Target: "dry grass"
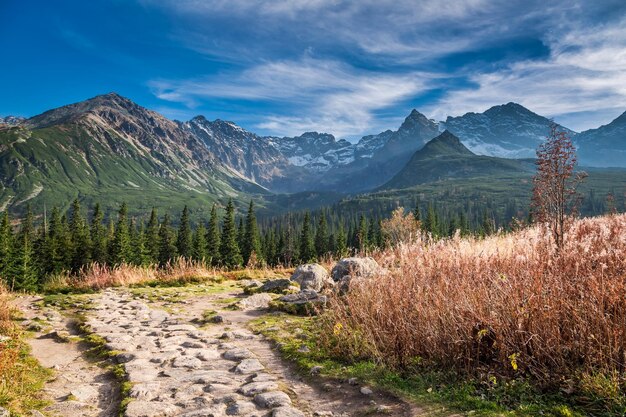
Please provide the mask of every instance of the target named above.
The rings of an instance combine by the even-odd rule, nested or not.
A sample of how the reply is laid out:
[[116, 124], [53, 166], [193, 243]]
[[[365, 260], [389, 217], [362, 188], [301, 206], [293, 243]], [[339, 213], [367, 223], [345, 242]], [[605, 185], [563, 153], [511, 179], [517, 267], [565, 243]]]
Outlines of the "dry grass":
[[13, 323], [12, 316], [16, 313], [8, 301], [10, 296], [4, 287], [0, 286], [0, 406], [5, 407], [15, 413], [25, 413], [30, 410], [40, 408], [46, 405], [48, 401], [42, 400], [41, 389], [45, 381], [50, 375], [50, 371], [43, 368], [33, 358], [28, 355], [28, 347], [22, 339], [20, 328]]
[[456, 237], [436, 242], [423, 240], [374, 255], [390, 272], [354, 287], [347, 296], [334, 299], [323, 323], [329, 338], [323, 342], [337, 354], [349, 357], [373, 359], [395, 369], [410, 370], [421, 366], [452, 371], [485, 379], [522, 377], [531, 379], [543, 387], [557, 387], [568, 393], [577, 392], [592, 396], [601, 389], [623, 399], [626, 390], [625, 379], [626, 353], [626, 215], [579, 220], [575, 223], [561, 251], [555, 251], [548, 231], [540, 227], [482, 239]]

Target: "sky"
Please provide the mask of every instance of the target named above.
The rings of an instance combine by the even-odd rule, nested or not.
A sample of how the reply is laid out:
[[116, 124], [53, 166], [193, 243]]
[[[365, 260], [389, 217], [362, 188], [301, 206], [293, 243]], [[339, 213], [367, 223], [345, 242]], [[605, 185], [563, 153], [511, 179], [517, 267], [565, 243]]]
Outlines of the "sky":
[[578, 132], [608, 123], [626, 110], [626, 0], [353, 0], [0, 0], [0, 115], [34, 116], [46, 110], [113, 91], [173, 119], [186, 120], [200, 114], [210, 119], [230, 120], [259, 134], [297, 135], [307, 131], [327, 132], [351, 140], [388, 129], [396, 129], [413, 107], [436, 121], [470, 112], [481, 112], [495, 105], [515, 101]]

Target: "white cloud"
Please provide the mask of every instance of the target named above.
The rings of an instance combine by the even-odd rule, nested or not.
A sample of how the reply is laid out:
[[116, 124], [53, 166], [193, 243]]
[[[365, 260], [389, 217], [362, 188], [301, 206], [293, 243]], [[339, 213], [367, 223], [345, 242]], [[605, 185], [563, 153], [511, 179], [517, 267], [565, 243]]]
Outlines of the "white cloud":
[[443, 99], [427, 108], [434, 116], [441, 118], [451, 114], [456, 115], [471, 111], [476, 112], [507, 101], [515, 101], [540, 114], [552, 117], [575, 130], [582, 130], [598, 126], [599, 122], [608, 123], [607, 118], [621, 114], [626, 108], [626, 33], [623, 29], [626, 25], [626, 19], [608, 26], [604, 25], [583, 29], [569, 29], [559, 37], [554, 36], [548, 40], [551, 52], [549, 59], [538, 61], [529, 60], [513, 63], [498, 71], [472, 74], [468, 77], [477, 87], [450, 91]]
[[371, 132], [380, 123], [373, 114], [377, 111], [390, 107], [429, 88], [429, 81], [436, 79], [437, 75], [419, 72], [412, 72], [404, 74], [394, 74], [360, 71], [341, 63], [306, 57], [298, 61], [285, 61], [262, 64], [237, 74], [224, 74], [218, 77], [179, 81], [156, 80], [149, 83], [157, 97], [165, 100], [192, 103], [202, 98], [220, 98], [269, 102], [288, 105], [289, 109], [285, 114], [269, 114], [258, 124], [259, 128], [283, 135], [295, 135], [307, 130], [321, 130], [330, 132], [340, 137], [348, 135], [353, 136]]

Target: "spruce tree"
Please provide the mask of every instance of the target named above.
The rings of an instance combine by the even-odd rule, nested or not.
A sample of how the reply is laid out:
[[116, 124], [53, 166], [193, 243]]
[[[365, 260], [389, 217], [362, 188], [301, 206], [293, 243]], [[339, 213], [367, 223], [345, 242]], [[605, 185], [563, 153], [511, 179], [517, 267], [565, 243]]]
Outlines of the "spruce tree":
[[70, 237], [72, 245], [72, 252], [71, 267], [72, 271], [76, 273], [85, 265], [89, 264], [91, 260], [91, 240], [86, 220], [82, 217], [80, 204], [78, 199], [75, 199], [72, 204], [71, 209], [69, 230], [70, 228]]
[[145, 234], [143, 224], [138, 227], [134, 218], [130, 222], [129, 228], [129, 232], [131, 248], [131, 256], [129, 262], [134, 265], [141, 266], [147, 264], [148, 253], [145, 247]]
[[20, 231], [13, 245], [12, 260], [9, 276], [11, 280], [11, 289], [14, 291], [35, 292], [38, 288], [38, 271], [35, 258], [34, 249], [32, 214], [29, 207], [29, 211]]
[[310, 216], [309, 212], [306, 212], [304, 218], [300, 238], [300, 261], [304, 263], [308, 263], [314, 261], [316, 257], [314, 243], [311, 235]]
[[419, 201], [417, 200], [414, 208], [413, 212], [412, 212], [414, 220], [419, 223], [421, 222], [421, 213], [419, 205]]
[[439, 226], [437, 220], [437, 216], [434, 208], [432, 204], [429, 204], [424, 224], [424, 230], [430, 233], [433, 237], [437, 237], [439, 234]]
[[220, 237], [219, 222], [217, 212], [217, 208], [216, 204], [213, 204], [210, 215], [209, 224], [207, 231], [206, 237], [207, 257], [207, 262], [209, 262], [216, 267], [220, 262]]
[[251, 200], [249, 204], [249, 208], [246, 217], [245, 229], [242, 247], [242, 256], [244, 265], [247, 265], [253, 253], [255, 254], [257, 260], [261, 262], [263, 261], [263, 253], [262, 253], [258, 226], [255, 214], [253, 201]]
[[221, 237], [220, 256], [221, 260], [221, 264], [229, 268], [240, 267], [243, 261], [238, 244], [237, 237], [237, 231], [235, 227], [235, 208], [232, 200], [229, 200], [223, 220], [223, 229]]
[[366, 217], [362, 214], [359, 219], [359, 223], [357, 235], [358, 243], [359, 250], [364, 251], [368, 248], [368, 225]]
[[325, 215], [322, 211], [316, 232], [315, 237], [315, 248], [318, 259], [324, 256], [329, 252], [329, 248], [328, 244], [329, 240], [328, 233], [328, 229]]
[[240, 250], [240, 254], [241, 252], [242, 247], [243, 249], [245, 238], [245, 229], [244, 225], [243, 218], [239, 218], [237, 231], [236, 235], [238, 246]]
[[94, 207], [93, 215], [90, 228], [91, 248], [92, 246], [91, 256], [92, 260], [100, 264], [104, 264], [107, 259], [107, 232], [103, 223], [104, 215], [100, 208], [100, 206], [97, 202]]
[[0, 222], [0, 278], [4, 280], [6, 285], [11, 285], [8, 281], [8, 276], [10, 268], [11, 254], [13, 246], [13, 237], [8, 213], [6, 210], [2, 215]]
[[194, 232], [193, 239], [192, 259], [199, 261], [207, 261], [207, 246], [206, 235], [207, 231], [202, 221], [198, 226]]
[[45, 272], [50, 273], [59, 273], [68, 270], [70, 266], [71, 256], [71, 243], [66, 216], [61, 216], [58, 208], [54, 207], [51, 214], [50, 228], [45, 245]]
[[348, 252], [347, 243], [347, 237], [344, 231], [343, 223], [340, 223], [339, 228], [337, 232], [336, 247], [335, 252], [337, 257], [341, 258], [346, 256]]
[[189, 214], [188, 207], [185, 205], [181, 215], [178, 232], [177, 245], [178, 255], [185, 258], [190, 259], [192, 255], [193, 245], [193, 239], [192, 232], [189, 219]]
[[149, 255], [149, 263], [158, 263], [159, 261], [160, 250], [159, 231], [159, 223], [156, 208], [152, 208], [149, 220], [146, 228], [145, 235], [145, 242], [146, 250]]
[[173, 231], [169, 225], [169, 215], [165, 214], [163, 221], [160, 225], [159, 232], [159, 255], [158, 259], [160, 266], [165, 266], [169, 262], [175, 259], [177, 254], [176, 253], [175, 237]]
[[110, 260], [110, 264], [114, 265], [118, 265], [129, 262], [132, 258], [131, 243], [127, 213], [128, 211], [126, 203], [123, 202], [118, 213], [118, 220], [116, 226], [111, 247]]

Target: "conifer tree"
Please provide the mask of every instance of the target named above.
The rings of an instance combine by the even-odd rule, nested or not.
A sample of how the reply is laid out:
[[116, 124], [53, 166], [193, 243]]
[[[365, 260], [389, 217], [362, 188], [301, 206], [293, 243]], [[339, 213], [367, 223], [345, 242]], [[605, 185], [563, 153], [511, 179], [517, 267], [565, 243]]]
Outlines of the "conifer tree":
[[324, 256], [329, 252], [328, 241], [329, 243], [328, 230], [325, 213], [321, 212], [320, 218], [316, 232], [315, 237], [315, 248], [318, 259]]
[[9, 216], [7, 210], [1, 215], [0, 226], [0, 278], [4, 280], [7, 285], [11, 284], [7, 281], [10, 267], [11, 255], [13, 244], [13, 239]]
[[165, 214], [163, 221], [160, 225], [159, 232], [159, 255], [158, 259], [160, 266], [165, 266], [169, 262], [176, 258], [176, 251], [175, 238], [174, 233], [169, 225], [169, 215]]
[[93, 261], [103, 265], [107, 261], [107, 232], [103, 223], [104, 215], [100, 208], [100, 206], [97, 202], [94, 207], [93, 215], [90, 228], [90, 237], [92, 245], [91, 257]]
[[421, 222], [421, 213], [419, 205], [419, 201], [417, 199], [413, 212], [413, 216], [415, 221], [417, 222]]
[[213, 204], [210, 215], [209, 224], [207, 231], [206, 237], [207, 253], [207, 261], [216, 267], [220, 262], [220, 234], [218, 217], [217, 212], [217, 208], [216, 204]]
[[71, 257], [71, 245], [69, 232], [66, 217], [60, 215], [58, 208], [54, 207], [51, 213], [50, 229], [46, 240], [45, 247], [46, 273], [59, 273], [69, 269]]
[[249, 204], [249, 208], [246, 217], [245, 229], [242, 247], [243, 264], [247, 265], [253, 253], [255, 254], [257, 260], [262, 261], [263, 259], [263, 253], [262, 253], [258, 226], [254, 210], [254, 204], [252, 199]]
[[207, 257], [207, 247], [206, 236], [207, 232], [204, 225], [201, 221], [200, 223], [194, 232], [193, 239], [192, 259], [199, 261], [206, 261]]
[[364, 251], [368, 246], [368, 224], [366, 219], [364, 215], [361, 215], [359, 219], [359, 223], [357, 235], [359, 250]]
[[340, 223], [337, 233], [336, 246], [335, 252], [337, 257], [341, 258], [346, 256], [348, 252], [347, 243], [347, 238], [345, 233], [344, 228], [342, 223]]
[[83, 265], [87, 265], [91, 260], [91, 240], [86, 221], [82, 216], [80, 204], [78, 199], [75, 199], [72, 204], [70, 215], [70, 223], [69, 227], [70, 231], [70, 237], [72, 246], [71, 263], [71, 269], [74, 273], [78, 272]]
[[38, 272], [34, 250], [34, 235], [33, 216], [29, 205], [27, 211], [27, 215], [22, 223], [20, 232], [18, 234], [13, 246], [12, 261], [9, 275], [11, 280], [11, 289], [15, 291], [33, 292], [38, 289]]
[[158, 263], [159, 261], [160, 250], [159, 231], [159, 223], [156, 208], [153, 207], [151, 211], [150, 217], [146, 228], [145, 235], [145, 243], [147, 252], [149, 255], [149, 263]]
[[131, 256], [129, 262], [134, 265], [141, 266], [147, 264], [148, 254], [145, 245], [145, 234], [143, 224], [138, 227], [134, 218], [130, 220], [129, 229], [129, 233], [131, 245]]
[[245, 229], [244, 225], [243, 218], [239, 218], [237, 231], [236, 235], [238, 246], [240, 250], [240, 254], [244, 245], [245, 235]]
[[243, 261], [239, 248], [237, 240], [237, 231], [235, 227], [235, 208], [232, 200], [229, 200], [223, 220], [223, 229], [221, 237], [220, 256], [222, 265], [230, 268], [240, 267]]
[[300, 238], [300, 261], [304, 263], [308, 263], [314, 261], [316, 257], [315, 254], [315, 249], [313, 241], [311, 234], [310, 225], [310, 213], [306, 211], [304, 218]]
[[435, 237], [439, 235], [439, 226], [437, 220], [437, 216], [433, 205], [429, 204], [426, 217], [424, 223], [424, 230], [430, 233]]
[[192, 255], [193, 245], [193, 240], [191, 228], [189, 220], [189, 214], [188, 207], [185, 205], [181, 215], [179, 227], [178, 231], [177, 244], [178, 255], [188, 259], [190, 259]]
[[119, 264], [130, 262], [132, 257], [130, 236], [129, 229], [129, 225], [127, 217], [128, 209], [126, 203], [122, 203], [118, 213], [118, 220], [116, 226], [111, 247], [110, 262], [113, 265], [121, 265]]

